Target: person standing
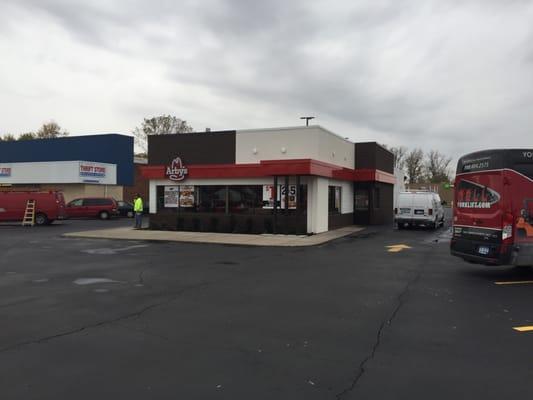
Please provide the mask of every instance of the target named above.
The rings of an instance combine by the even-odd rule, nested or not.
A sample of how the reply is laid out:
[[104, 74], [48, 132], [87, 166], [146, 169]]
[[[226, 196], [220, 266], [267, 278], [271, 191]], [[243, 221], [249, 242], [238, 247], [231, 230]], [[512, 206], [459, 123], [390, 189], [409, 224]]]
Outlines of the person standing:
[[134, 200], [134, 204], [135, 224], [134, 229], [141, 229], [142, 227], [143, 211], [143, 201], [139, 193], [138, 195], [138, 192], [135, 196]]

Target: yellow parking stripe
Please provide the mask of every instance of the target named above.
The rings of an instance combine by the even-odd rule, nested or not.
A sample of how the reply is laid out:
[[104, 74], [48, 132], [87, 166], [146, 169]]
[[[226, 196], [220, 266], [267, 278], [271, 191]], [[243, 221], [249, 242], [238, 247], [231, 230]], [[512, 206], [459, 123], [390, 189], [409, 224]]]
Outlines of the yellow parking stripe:
[[503, 281], [493, 282], [497, 285], [508, 285], [527, 284], [533, 284], [533, 280], [529, 280], [525, 281]]
[[526, 332], [533, 331], [533, 326], [523, 326], [521, 327], [513, 327], [514, 330], [521, 332]]
[[403, 244], [396, 244], [398, 245], [394, 245], [386, 246], [388, 252], [395, 253], [400, 252], [405, 249], [411, 249], [411, 247], [407, 245]]

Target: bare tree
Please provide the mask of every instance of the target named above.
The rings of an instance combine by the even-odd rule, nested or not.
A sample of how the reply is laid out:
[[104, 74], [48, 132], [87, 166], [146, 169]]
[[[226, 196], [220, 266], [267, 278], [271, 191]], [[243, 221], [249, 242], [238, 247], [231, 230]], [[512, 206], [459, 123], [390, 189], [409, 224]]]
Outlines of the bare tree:
[[402, 169], [404, 169], [405, 165], [405, 159], [408, 151], [407, 147], [403, 146], [400, 146], [396, 147], [390, 147], [388, 150], [392, 152], [394, 155], [394, 164], [395, 168]]
[[451, 161], [451, 157], [448, 157], [441, 153], [437, 150], [432, 150], [427, 154], [424, 167], [428, 182], [434, 183], [449, 182], [450, 180], [450, 176], [448, 168]]
[[18, 140], [21, 141], [26, 140], [30, 140], [37, 139], [37, 135], [33, 132], [27, 132], [18, 136]]
[[421, 181], [423, 177], [423, 162], [424, 154], [422, 150], [418, 148], [415, 148], [405, 155], [405, 166], [407, 174], [409, 178], [409, 183], [417, 183]]
[[52, 121], [51, 122], [45, 123], [41, 126], [41, 128], [37, 131], [36, 136], [39, 139], [57, 138], [58, 137], [67, 136], [70, 134], [66, 131], [62, 130], [60, 126], [56, 122]]
[[6, 134], [2, 136], [0, 136], [0, 141], [15, 141], [16, 139], [14, 135], [10, 134]]
[[147, 143], [149, 135], [153, 135], [176, 134], [193, 132], [193, 128], [186, 123], [188, 122], [171, 115], [162, 115], [150, 118], [145, 118], [141, 126], [134, 129], [133, 132], [135, 138], [135, 142], [142, 150], [145, 154], [147, 151]]

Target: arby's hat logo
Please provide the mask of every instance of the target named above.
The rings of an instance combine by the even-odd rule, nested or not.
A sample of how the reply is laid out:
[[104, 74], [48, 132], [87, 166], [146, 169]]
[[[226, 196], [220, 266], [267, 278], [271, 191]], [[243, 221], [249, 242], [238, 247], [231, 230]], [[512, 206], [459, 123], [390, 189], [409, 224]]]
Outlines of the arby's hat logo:
[[176, 157], [172, 162], [171, 165], [166, 167], [166, 175], [170, 180], [177, 181], [181, 181], [185, 179], [188, 174], [188, 169], [184, 166], [182, 161], [180, 157]]

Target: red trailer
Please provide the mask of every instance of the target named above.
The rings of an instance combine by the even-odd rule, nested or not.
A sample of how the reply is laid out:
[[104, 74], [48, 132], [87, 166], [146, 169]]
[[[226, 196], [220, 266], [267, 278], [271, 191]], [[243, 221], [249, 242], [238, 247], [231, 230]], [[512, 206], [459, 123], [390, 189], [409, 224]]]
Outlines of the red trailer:
[[451, 253], [470, 262], [491, 265], [510, 265], [533, 266], [533, 149], [503, 149], [482, 151], [463, 156], [458, 162], [455, 184], [454, 202], [453, 233], [451, 244]]
[[40, 225], [50, 224], [55, 220], [63, 219], [66, 217], [65, 210], [65, 205], [63, 193], [54, 191], [43, 192], [21, 191], [11, 191], [7, 192], [0, 192], [0, 222], [13, 221], [22, 222], [28, 201], [35, 200], [35, 224]]

